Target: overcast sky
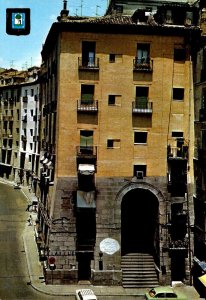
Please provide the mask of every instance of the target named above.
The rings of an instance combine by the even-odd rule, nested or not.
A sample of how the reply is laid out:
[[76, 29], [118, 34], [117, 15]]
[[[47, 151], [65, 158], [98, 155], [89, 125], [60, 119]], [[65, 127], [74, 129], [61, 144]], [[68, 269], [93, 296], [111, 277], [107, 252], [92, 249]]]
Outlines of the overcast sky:
[[[40, 66], [41, 60], [40, 52], [48, 32], [53, 22], [57, 21], [56, 19], [63, 7], [63, 0], [0, 0], [0, 52], [0, 67], [8, 68], [12, 67], [21, 70], [35, 65]], [[18, 36], [8, 35], [6, 32], [6, 8], [30, 8], [31, 12], [31, 31], [29, 35], [23, 36]], [[67, 0], [67, 6], [70, 15], [94, 16], [98, 15], [99, 16], [104, 15], [107, 5], [108, 0]]]

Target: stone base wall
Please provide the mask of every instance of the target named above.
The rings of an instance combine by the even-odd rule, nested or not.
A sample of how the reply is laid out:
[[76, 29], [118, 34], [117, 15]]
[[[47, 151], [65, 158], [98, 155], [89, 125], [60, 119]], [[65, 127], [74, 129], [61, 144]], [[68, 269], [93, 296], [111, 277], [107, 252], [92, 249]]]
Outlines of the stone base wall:
[[[91, 261], [91, 270], [92, 268], [91, 281], [93, 285], [121, 285], [122, 280], [121, 265], [121, 201], [125, 193], [131, 188], [148, 188], [157, 198], [159, 202], [159, 224], [166, 224], [168, 209], [170, 209], [170, 199], [167, 190], [167, 177], [147, 177], [142, 180], [134, 178], [96, 178], [96, 243], [94, 251], [94, 260]], [[53, 273], [53, 279], [51, 279], [51, 272], [48, 268], [45, 272], [46, 274], [46, 282], [54, 281], [58, 284], [70, 284], [78, 282], [78, 262], [76, 259], [76, 227], [75, 204], [75, 194], [77, 187], [77, 178], [59, 178], [57, 182], [53, 199], [55, 199], [54, 206], [54, 219], [58, 221], [52, 225], [49, 236], [49, 247], [51, 256], [55, 256], [55, 252], [58, 253], [56, 258], [57, 268]], [[171, 274], [170, 267], [171, 261], [167, 250], [163, 250], [165, 245], [167, 244], [168, 230], [167, 226], [159, 225], [159, 243], [157, 243], [157, 252], [160, 248], [158, 255], [159, 261], [157, 265], [160, 270], [159, 277], [160, 284], [169, 284], [171, 280]], [[119, 243], [120, 249], [110, 256], [104, 252], [102, 258], [103, 270], [99, 265], [101, 249], [100, 244], [105, 238], [110, 238]], [[58, 220], [64, 218], [69, 219], [68, 223], [60, 224]], [[163, 272], [163, 267], [166, 273]], [[66, 253], [69, 253], [67, 257]], [[187, 261], [184, 263], [187, 265]]]
[[106, 270], [100, 271], [92, 270], [92, 274], [91, 279], [92, 284], [95, 285], [116, 286], [121, 286], [122, 284], [122, 271], [120, 270]]
[[60, 285], [69, 284], [77, 284], [78, 282], [78, 270], [61, 270], [55, 269], [57, 270], [52, 271], [48, 269], [44, 269], [44, 271], [45, 283], [48, 284]]

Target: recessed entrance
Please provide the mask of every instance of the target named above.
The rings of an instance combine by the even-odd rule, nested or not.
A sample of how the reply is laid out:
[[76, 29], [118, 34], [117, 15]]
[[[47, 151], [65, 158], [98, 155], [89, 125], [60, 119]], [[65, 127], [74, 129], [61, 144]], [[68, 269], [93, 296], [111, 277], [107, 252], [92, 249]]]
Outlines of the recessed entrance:
[[153, 254], [157, 251], [156, 247], [156, 243], [158, 239], [158, 219], [159, 203], [157, 197], [148, 189], [137, 188], [129, 191], [125, 194], [122, 200], [121, 207], [121, 247], [122, 255], [129, 253], [135, 253], [140, 252]]

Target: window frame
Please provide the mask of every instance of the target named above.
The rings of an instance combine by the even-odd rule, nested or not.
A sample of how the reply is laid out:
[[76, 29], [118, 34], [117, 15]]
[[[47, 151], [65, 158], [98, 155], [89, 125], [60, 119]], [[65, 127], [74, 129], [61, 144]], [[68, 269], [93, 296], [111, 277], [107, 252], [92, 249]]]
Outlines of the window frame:
[[185, 90], [184, 88], [174, 87], [173, 86], [172, 95], [173, 101], [184, 101], [185, 94]]
[[[147, 145], [148, 141], [148, 131], [134, 131], [134, 145]], [[140, 135], [142, 135], [141, 139], [144, 139], [145, 141], [146, 142], [141, 141], [143, 142], [139, 141], [141, 142], [137, 142], [138, 136], [137, 138], [138, 133]], [[143, 136], [144, 134], [145, 136], [144, 138]]]

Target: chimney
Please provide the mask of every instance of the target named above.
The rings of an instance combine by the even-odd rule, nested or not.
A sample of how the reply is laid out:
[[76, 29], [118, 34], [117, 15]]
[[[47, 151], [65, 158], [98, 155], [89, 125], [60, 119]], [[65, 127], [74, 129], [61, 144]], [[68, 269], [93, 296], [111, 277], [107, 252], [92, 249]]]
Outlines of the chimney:
[[67, 19], [69, 12], [69, 10], [67, 10], [67, 0], [63, 0], [63, 11], [62, 9], [60, 13], [61, 19]]

